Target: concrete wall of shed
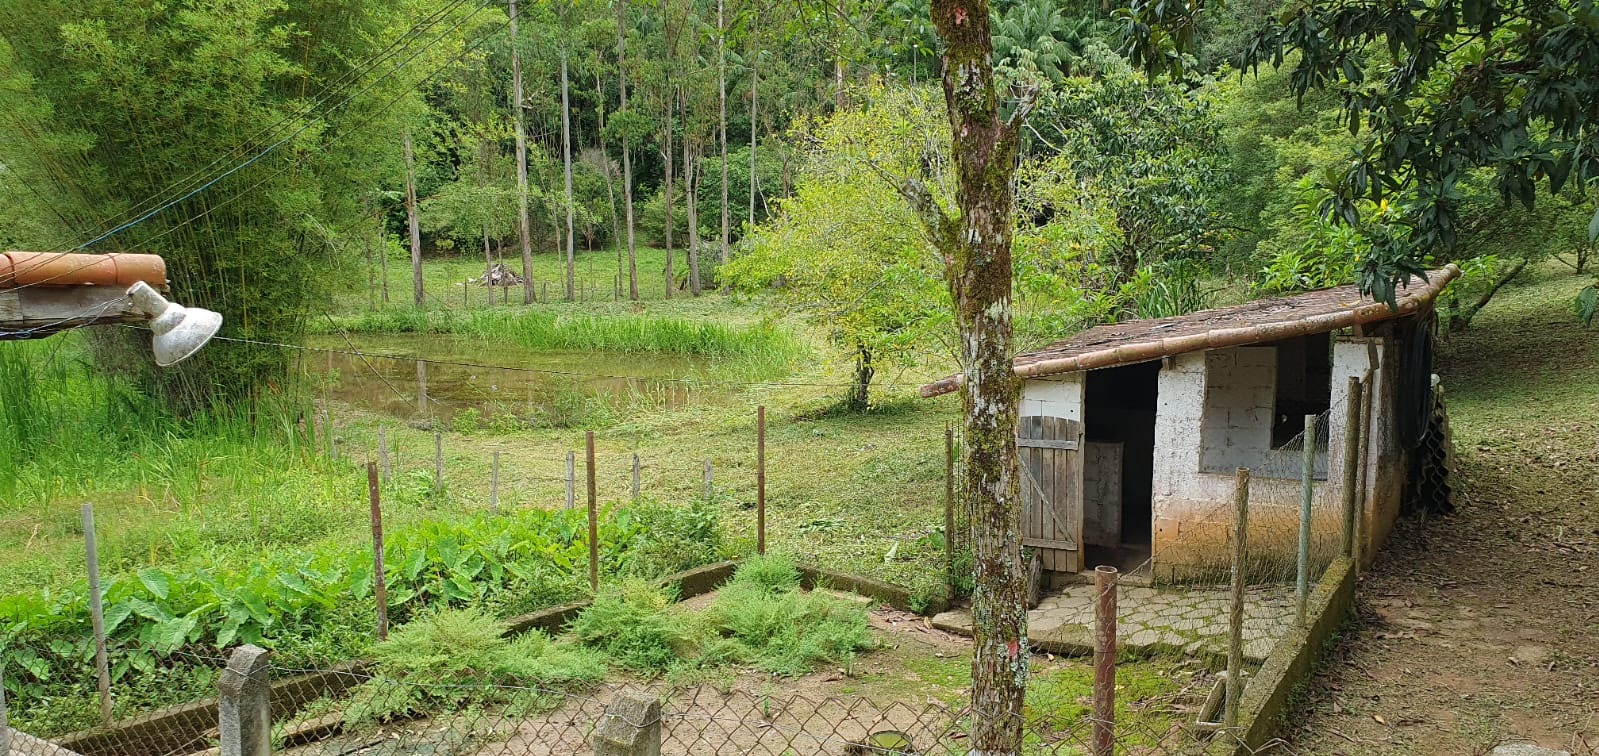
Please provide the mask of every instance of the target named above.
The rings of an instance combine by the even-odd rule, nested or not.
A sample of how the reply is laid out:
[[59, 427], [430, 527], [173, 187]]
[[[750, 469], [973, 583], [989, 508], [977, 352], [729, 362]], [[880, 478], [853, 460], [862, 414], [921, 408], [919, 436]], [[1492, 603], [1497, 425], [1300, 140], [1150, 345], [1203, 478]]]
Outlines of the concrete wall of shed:
[[[1154, 513], [1153, 570], [1159, 580], [1208, 580], [1222, 578], [1228, 570], [1234, 514], [1234, 471], [1237, 466], [1252, 467], [1249, 547], [1262, 567], [1294, 564], [1300, 513], [1297, 452], [1269, 449], [1274, 397], [1275, 356], [1272, 347], [1243, 347], [1175, 356], [1167, 361], [1159, 376], [1152, 508]], [[1334, 346], [1329, 439], [1343, 439], [1348, 377], [1364, 375], [1369, 364], [1368, 342], [1376, 348], [1379, 364], [1372, 413], [1371, 455], [1363, 530], [1370, 550], [1386, 536], [1398, 511], [1404, 471], [1396, 458], [1392, 431], [1392, 360], [1383, 358], [1393, 350], [1388, 339], [1340, 339]], [[1312, 524], [1317, 562], [1333, 558], [1341, 528], [1342, 446], [1334, 441], [1319, 463]], [[1207, 391], [1213, 385], [1218, 392], [1207, 402]]]

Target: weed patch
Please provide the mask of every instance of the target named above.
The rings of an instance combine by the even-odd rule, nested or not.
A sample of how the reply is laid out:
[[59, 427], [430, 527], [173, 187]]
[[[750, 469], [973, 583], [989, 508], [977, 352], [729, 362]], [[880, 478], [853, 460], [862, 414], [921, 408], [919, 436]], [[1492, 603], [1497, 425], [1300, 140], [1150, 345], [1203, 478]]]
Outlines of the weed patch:
[[508, 641], [503, 624], [476, 609], [454, 609], [427, 613], [396, 631], [390, 638], [370, 648], [377, 670], [374, 678], [358, 687], [345, 710], [345, 725], [359, 727], [406, 716], [492, 704], [520, 704], [525, 708], [538, 702], [526, 699], [530, 688], [573, 687], [602, 680], [608, 670], [600, 654], [588, 648], [555, 643], [537, 630]]

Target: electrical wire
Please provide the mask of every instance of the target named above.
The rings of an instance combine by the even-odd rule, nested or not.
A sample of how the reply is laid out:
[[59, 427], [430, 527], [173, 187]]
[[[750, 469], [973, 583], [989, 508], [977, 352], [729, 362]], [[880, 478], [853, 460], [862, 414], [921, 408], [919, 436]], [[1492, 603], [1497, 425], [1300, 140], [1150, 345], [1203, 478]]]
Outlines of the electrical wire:
[[[190, 188], [205, 175], [232, 158], [247, 152], [246, 148], [254, 142], [279, 131], [288, 123], [296, 119], [324, 116], [338, 106], [331, 107], [321, 113], [316, 112], [325, 104], [346, 90], [399, 51], [401, 45], [409, 39], [418, 37], [437, 24], [443, 17], [469, 0], [451, 0], [450, 4], [418, 21], [385, 48], [323, 87], [312, 100], [295, 112], [289, 113], [238, 142], [208, 164], [192, 172], [112, 218], [105, 220], [104, 225], [117, 225], [172, 195]], [[79, 249], [89, 243], [71, 245]], [[65, 243], [52, 246], [60, 247]]]
[[[314, 125], [316, 121], [309, 121], [296, 130], [245, 161], [231, 168], [181, 196], [146, 212], [137, 217], [74, 247], [71, 251], [82, 250], [142, 223], [164, 211], [193, 197], [266, 157], [283, 145], [291, 141]], [[328, 109], [328, 113], [347, 105], [357, 97], [397, 73], [412, 62], [431, 46], [444, 38], [481, 12], [490, 3], [483, 3], [428, 45], [424, 45], [395, 67]], [[98, 260], [84, 265], [17, 288], [47, 283], [98, 263]], [[159, 238], [200, 218], [223, 205], [208, 208], [199, 215], [185, 221], [155, 238]], [[257, 188], [270, 179], [297, 165], [299, 159], [294, 159], [290, 164], [252, 186], [250, 190]], [[462, 54], [452, 57], [450, 64], [481, 44], [490, 36], [486, 36], [467, 48]], [[396, 98], [386, 105], [378, 114], [385, 112], [400, 98]], [[429, 80], [441, 67], [422, 80]], [[106, 256], [115, 256], [122, 253], [113, 252]], [[372, 117], [362, 123], [370, 122]]]

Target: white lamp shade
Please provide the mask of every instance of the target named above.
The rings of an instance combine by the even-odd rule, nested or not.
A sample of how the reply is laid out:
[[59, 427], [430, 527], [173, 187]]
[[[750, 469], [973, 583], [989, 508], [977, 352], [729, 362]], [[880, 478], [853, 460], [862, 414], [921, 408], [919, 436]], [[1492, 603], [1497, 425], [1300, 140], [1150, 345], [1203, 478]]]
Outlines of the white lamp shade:
[[146, 283], [135, 283], [128, 291], [137, 308], [151, 317], [152, 343], [155, 363], [162, 367], [168, 367], [190, 357], [201, 348], [219, 331], [223, 320], [220, 314], [203, 308], [185, 307], [168, 301]]

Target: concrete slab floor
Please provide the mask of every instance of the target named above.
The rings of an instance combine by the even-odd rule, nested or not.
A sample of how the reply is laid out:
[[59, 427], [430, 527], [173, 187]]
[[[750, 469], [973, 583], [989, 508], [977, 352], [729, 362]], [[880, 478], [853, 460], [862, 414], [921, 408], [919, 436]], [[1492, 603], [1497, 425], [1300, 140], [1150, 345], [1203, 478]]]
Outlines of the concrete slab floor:
[[[1123, 586], [1118, 591], [1118, 645], [1120, 650], [1172, 652], [1195, 656], [1226, 656], [1230, 593], [1224, 588], [1196, 588]], [[1039, 607], [1029, 612], [1029, 638], [1034, 649], [1065, 654], [1092, 653], [1095, 589], [1094, 585], [1069, 585], [1045, 597]], [[1244, 655], [1251, 663], [1259, 663], [1269, 654], [1276, 640], [1284, 635], [1295, 620], [1295, 603], [1292, 586], [1252, 586], [1246, 593], [1243, 629]], [[936, 628], [969, 636], [972, 630], [970, 609], [960, 608], [936, 615], [932, 621]]]

